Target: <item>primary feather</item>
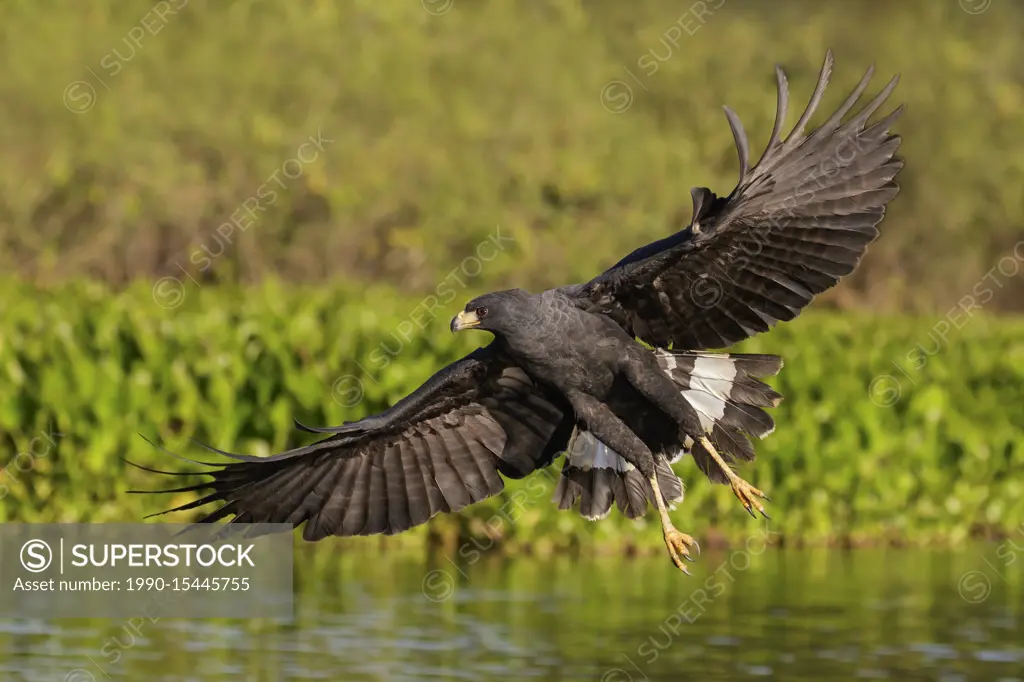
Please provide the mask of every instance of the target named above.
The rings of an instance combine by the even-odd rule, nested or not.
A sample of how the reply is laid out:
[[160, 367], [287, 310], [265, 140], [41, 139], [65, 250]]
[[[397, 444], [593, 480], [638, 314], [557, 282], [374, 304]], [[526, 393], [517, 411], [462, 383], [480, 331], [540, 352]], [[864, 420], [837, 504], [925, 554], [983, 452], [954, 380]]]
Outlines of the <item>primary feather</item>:
[[653, 346], [698, 349], [723, 348], [770, 328], [780, 320], [791, 320], [818, 294], [832, 286], [855, 268], [870, 242], [875, 239], [888, 202], [899, 192], [894, 179], [904, 162], [894, 155], [902, 139], [888, 130], [904, 108], [900, 106], [871, 126], [866, 124], [894, 90], [899, 78], [893, 78], [860, 112], [843, 122], [863, 93], [873, 72], [871, 68], [835, 113], [809, 135], [803, 132], [820, 101], [831, 74], [832, 56], [829, 51], [808, 106], [786, 139], [781, 138], [789, 98], [787, 81], [781, 69], [777, 69], [778, 103], [776, 122], [768, 144], [757, 165], [749, 167], [749, 142], [736, 114], [726, 109], [740, 158], [740, 183], [723, 199], [704, 187], [692, 190], [693, 220], [683, 231], [638, 249], [589, 283], [564, 289], [585, 309], [610, 315], [631, 333]]

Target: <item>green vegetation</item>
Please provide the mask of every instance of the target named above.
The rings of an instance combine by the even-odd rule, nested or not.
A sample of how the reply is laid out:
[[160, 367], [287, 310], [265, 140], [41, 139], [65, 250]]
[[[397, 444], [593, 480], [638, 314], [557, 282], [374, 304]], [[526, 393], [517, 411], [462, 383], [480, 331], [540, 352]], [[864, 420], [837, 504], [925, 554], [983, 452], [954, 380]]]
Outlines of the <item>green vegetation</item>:
[[[114, 294], [101, 285], [76, 283], [45, 289], [8, 281], [0, 298], [0, 495], [0, 521], [128, 521], [191, 498], [126, 495], [125, 489], [167, 487], [163, 478], [125, 466], [122, 455], [147, 466], [185, 470], [187, 466], [143, 442], [139, 432], [184, 455], [208, 455], [184, 440], [190, 436], [220, 448], [262, 455], [311, 440], [291, 427], [293, 417], [310, 424], [335, 424], [380, 410], [420, 384], [431, 373], [487, 338], [448, 334], [447, 321], [470, 291], [453, 292], [456, 300], [425, 315], [422, 299], [397, 297], [392, 290], [345, 286], [306, 288], [269, 282], [256, 288], [192, 287], [176, 309], [163, 308], [160, 287], [140, 284]], [[787, 365], [774, 383], [787, 398], [774, 413], [779, 430], [758, 444], [759, 458], [742, 473], [772, 496], [770, 530], [789, 542], [959, 542], [974, 534], [1004, 534], [1024, 524], [1024, 401], [1024, 322], [974, 315], [946, 324], [906, 318], [876, 319], [849, 314], [812, 313], [741, 345], [739, 351], [782, 353]], [[529, 545], [538, 550], [635, 544], [660, 551], [659, 528], [653, 516], [635, 526], [616, 514], [597, 525], [552, 508], [550, 480], [536, 477], [508, 485], [506, 493], [461, 515], [440, 518], [406, 536], [379, 540], [384, 546], [417, 545], [431, 536], [446, 544], [476, 538], [458, 551], [490, 547], [497, 536], [510, 547]], [[740, 538], [765, 526], [748, 518], [725, 486], [712, 486], [686, 461], [676, 465], [688, 486], [687, 498], [675, 515], [679, 526], [706, 541]], [[49, 424], [64, 435], [46, 441]]]
[[[1024, 5], [1007, 1], [823, 2], [551, 0], [527, 3], [446, 0], [270, 2], [195, 0], [94, 2], [9, 0], [0, 5], [0, 56], [6, 66], [0, 85], [0, 156], [0, 272], [16, 272], [38, 283], [85, 274], [120, 286], [133, 278], [191, 275], [202, 283], [252, 281], [271, 273], [292, 280], [320, 281], [339, 272], [417, 293], [429, 291], [499, 226], [515, 239], [514, 257], [499, 260], [481, 274], [481, 289], [528, 282], [535, 287], [588, 277], [632, 249], [688, 220], [692, 184], [728, 192], [738, 171], [723, 104], [741, 114], [756, 154], [768, 137], [775, 109], [772, 65], [787, 66], [796, 107], [805, 101], [827, 47], [836, 51], [836, 72], [820, 114], [842, 99], [870, 63], [877, 63], [876, 89], [896, 71], [904, 77], [893, 100], [909, 104], [896, 130], [905, 133], [903, 189], [867, 262], [828, 299], [835, 305], [934, 313], [947, 311], [1019, 241], [1024, 192], [1023, 118]], [[990, 310], [1023, 310], [1024, 278], [1014, 277], [997, 289]], [[260, 210], [224, 239], [216, 231], [255, 197]], [[320, 130], [324, 149], [305, 148], [301, 168], [285, 165]], [[632, 104], [620, 114], [608, 112], [628, 104], [621, 85], [603, 90], [613, 80], [632, 87]]]
[[[828, 3], [709, 0], [703, 3], [549, 0], [528, 4], [472, 0], [279, 3], [201, 0], [39, 3], [13, 0], [0, 4], [0, 53], [7, 67], [0, 83], [0, 272], [15, 278], [0, 285], [0, 520], [130, 520], [159, 509], [157, 498], [126, 496], [125, 488], [154, 486], [154, 476], [124, 467], [120, 455], [149, 465], [180, 466], [138, 438], [139, 431], [180, 452], [191, 436], [223, 448], [266, 454], [302, 442], [290, 420], [331, 424], [380, 410], [471, 347], [472, 339], [452, 339], [443, 326], [457, 305], [473, 292], [515, 285], [533, 289], [588, 278], [629, 251], [688, 222], [691, 184], [728, 192], [738, 170], [722, 103], [740, 112], [756, 153], [769, 134], [775, 109], [772, 64], [786, 65], [795, 106], [805, 101], [827, 47], [836, 54], [836, 70], [821, 113], [841, 100], [871, 62], [879, 66], [874, 89], [896, 71], [904, 76], [894, 101], [906, 102], [903, 189], [863, 265], [809, 315], [740, 349], [784, 354], [778, 432], [763, 442], [747, 476], [772, 494], [773, 528], [788, 540], [809, 542], [960, 541], [972, 534], [1004, 533], [1024, 522], [1023, 323], [987, 315], [1024, 309], [1020, 217], [1024, 203], [1024, 156], [1010, 153], [1024, 137], [1023, 7], [1011, 2]], [[654, 522], [632, 527], [618, 517], [597, 525], [550, 509], [550, 481], [512, 483], [506, 496], [383, 545], [499, 536], [509, 547], [630, 544], [660, 547]], [[724, 487], [713, 488], [684, 463], [678, 467], [692, 489], [677, 514], [681, 529], [735, 539], [755, 527]], [[823, 311], [869, 307], [889, 318]]]

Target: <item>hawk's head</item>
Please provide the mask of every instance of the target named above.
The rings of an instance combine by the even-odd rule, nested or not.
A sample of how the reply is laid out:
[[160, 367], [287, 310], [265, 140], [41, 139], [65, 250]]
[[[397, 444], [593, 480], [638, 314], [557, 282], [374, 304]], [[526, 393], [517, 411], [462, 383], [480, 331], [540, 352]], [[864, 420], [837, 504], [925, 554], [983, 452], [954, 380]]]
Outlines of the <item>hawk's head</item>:
[[461, 312], [452, 319], [450, 326], [452, 333], [469, 329], [478, 329], [498, 334], [510, 332], [527, 324], [535, 312], [532, 303], [530, 294], [521, 288], [482, 295], [470, 301]]

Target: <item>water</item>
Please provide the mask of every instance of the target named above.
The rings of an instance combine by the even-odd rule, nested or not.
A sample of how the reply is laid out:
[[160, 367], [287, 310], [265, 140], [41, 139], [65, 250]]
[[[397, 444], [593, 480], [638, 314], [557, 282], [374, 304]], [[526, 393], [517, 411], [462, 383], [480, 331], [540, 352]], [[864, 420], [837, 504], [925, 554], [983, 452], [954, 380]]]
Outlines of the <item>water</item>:
[[142, 624], [134, 636], [121, 620], [0, 621], [0, 679], [31, 682], [293, 680], [601, 680], [605, 682], [652, 680], [944, 680], [1024, 680], [1024, 554], [990, 545], [954, 553], [913, 550], [804, 551], [751, 548], [703, 553], [693, 567], [694, 577], [681, 576], [663, 557], [500, 558], [484, 556], [470, 565], [456, 565], [441, 555], [428, 559], [406, 553], [344, 553], [326, 543], [300, 555], [295, 623], [170, 620]]

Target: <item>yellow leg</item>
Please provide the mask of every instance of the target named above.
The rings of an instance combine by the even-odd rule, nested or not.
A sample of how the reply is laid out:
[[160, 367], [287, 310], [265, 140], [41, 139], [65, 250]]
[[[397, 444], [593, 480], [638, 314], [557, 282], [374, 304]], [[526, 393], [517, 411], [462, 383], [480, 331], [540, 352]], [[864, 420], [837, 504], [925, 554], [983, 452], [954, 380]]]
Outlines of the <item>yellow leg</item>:
[[700, 442], [722, 470], [728, 479], [734, 493], [751, 516], [755, 518], [754, 508], [766, 518], [770, 518], [766, 512], [764, 507], [757, 498], [761, 498], [770, 501], [764, 493], [739, 477], [717, 452], [707, 436], [700, 438]]
[[663, 537], [671, 558], [676, 567], [688, 575], [691, 575], [682, 559], [692, 561], [689, 552], [690, 548], [695, 548], [698, 554], [700, 550], [699, 544], [690, 536], [679, 531], [672, 525], [667, 508], [664, 502], [657, 479], [656, 475], [649, 479], [654, 492], [655, 500], [660, 516], [663, 530]]

